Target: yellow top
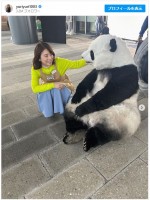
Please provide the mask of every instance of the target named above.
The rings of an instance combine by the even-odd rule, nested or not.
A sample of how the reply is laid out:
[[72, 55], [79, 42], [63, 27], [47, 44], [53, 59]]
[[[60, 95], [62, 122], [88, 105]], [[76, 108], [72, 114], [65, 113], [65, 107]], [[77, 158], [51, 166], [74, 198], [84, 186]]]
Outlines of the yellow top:
[[[66, 70], [71, 69], [81, 68], [82, 67], [86, 65], [86, 61], [84, 59], [76, 60], [74, 61], [58, 57], [55, 60], [58, 72], [59, 72], [62, 77], [66, 72]], [[54, 88], [54, 83], [47, 83], [41, 84], [39, 83], [40, 75], [40, 69], [34, 69], [34, 68], [32, 65], [31, 72], [31, 87], [33, 92], [35, 93], [44, 92], [50, 90]], [[53, 70], [55, 69], [54, 65], [49, 66], [51, 67], [46, 68], [42, 67], [42, 72], [48, 75], [50, 75]]]

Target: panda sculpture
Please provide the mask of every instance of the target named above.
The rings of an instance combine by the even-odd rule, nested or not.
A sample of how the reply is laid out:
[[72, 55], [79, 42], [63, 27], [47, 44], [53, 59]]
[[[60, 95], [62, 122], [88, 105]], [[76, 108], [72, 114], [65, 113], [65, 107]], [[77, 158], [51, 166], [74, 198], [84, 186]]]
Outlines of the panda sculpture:
[[78, 85], [75, 93], [70, 101], [66, 105], [64, 117], [66, 125], [66, 130], [67, 132], [63, 139], [64, 144], [75, 143], [83, 139], [83, 148], [86, 152], [92, 147], [99, 145], [102, 145], [113, 140], [118, 140], [126, 136], [130, 136], [134, 134], [138, 128], [141, 120], [139, 111], [137, 106], [138, 90], [139, 89], [138, 82], [138, 72], [132, 56], [124, 41], [120, 38], [110, 35], [101, 35], [92, 42], [87, 51], [82, 54], [82, 57], [88, 62], [93, 62], [94, 68]]

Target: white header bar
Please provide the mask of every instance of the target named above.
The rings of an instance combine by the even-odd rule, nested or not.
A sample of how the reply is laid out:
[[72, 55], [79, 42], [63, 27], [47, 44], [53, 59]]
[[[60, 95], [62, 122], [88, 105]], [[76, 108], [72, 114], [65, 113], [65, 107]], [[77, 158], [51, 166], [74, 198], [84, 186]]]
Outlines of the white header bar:
[[[30, 1], [23, 0], [25, 1], [16, 1], [12, 0], [8, 1], [9, 0], [3, 0], [1, 4], [1, 15], [6, 16], [10, 16], [8, 15], [15, 16], [25, 16], [29, 15], [34, 16], [38, 15], [38, 16], [42, 15], [42, 16], [46, 15], [51, 16], [60, 16], [64, 15], [64, 16], [68, 15], [75, 16], [79, 15], [82, 16], [87, 16], [110, 15], [139, 15], [143, 15], [148, 14], [148, 1], [146, 0], [126, 0], [122, 1], [116, 0], [86, 0], [78, 0], [74, 1], [70, 0], [57, 0], [51, 1], [53, 0], [46, 0], [42, 1], [38, 0]], [[124, 12], [121, 10], [110, 12], [105, 12], [105, 5], [135, 5], [141, 6], [139, 5], [145, 5], [145, 12], [132, 12], [130, 9], [130, 12], [124, 10]], [[7, 4], [11, 4], [12, 11], [9, 13], [6, 12], [6, 8]], [[114, 7], [111, 8], [114, 9]]]

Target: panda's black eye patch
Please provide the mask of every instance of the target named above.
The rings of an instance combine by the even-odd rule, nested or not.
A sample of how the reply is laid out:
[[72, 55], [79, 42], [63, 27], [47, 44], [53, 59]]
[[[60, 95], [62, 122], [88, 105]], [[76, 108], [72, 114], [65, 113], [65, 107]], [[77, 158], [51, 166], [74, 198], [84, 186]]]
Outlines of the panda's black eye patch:
[[94, 60], [94, 53], [91, 49], [90, 53], [91, 59]]

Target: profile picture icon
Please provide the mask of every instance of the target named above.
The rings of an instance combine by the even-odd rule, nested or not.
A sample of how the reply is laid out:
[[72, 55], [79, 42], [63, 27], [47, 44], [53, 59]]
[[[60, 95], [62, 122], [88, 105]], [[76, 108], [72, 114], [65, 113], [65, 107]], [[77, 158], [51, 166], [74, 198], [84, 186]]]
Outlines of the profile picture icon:
[[12, 6], [9, 4], [8, 3], [5, 7], [6, 12], [9, 13], [12, 11]]

